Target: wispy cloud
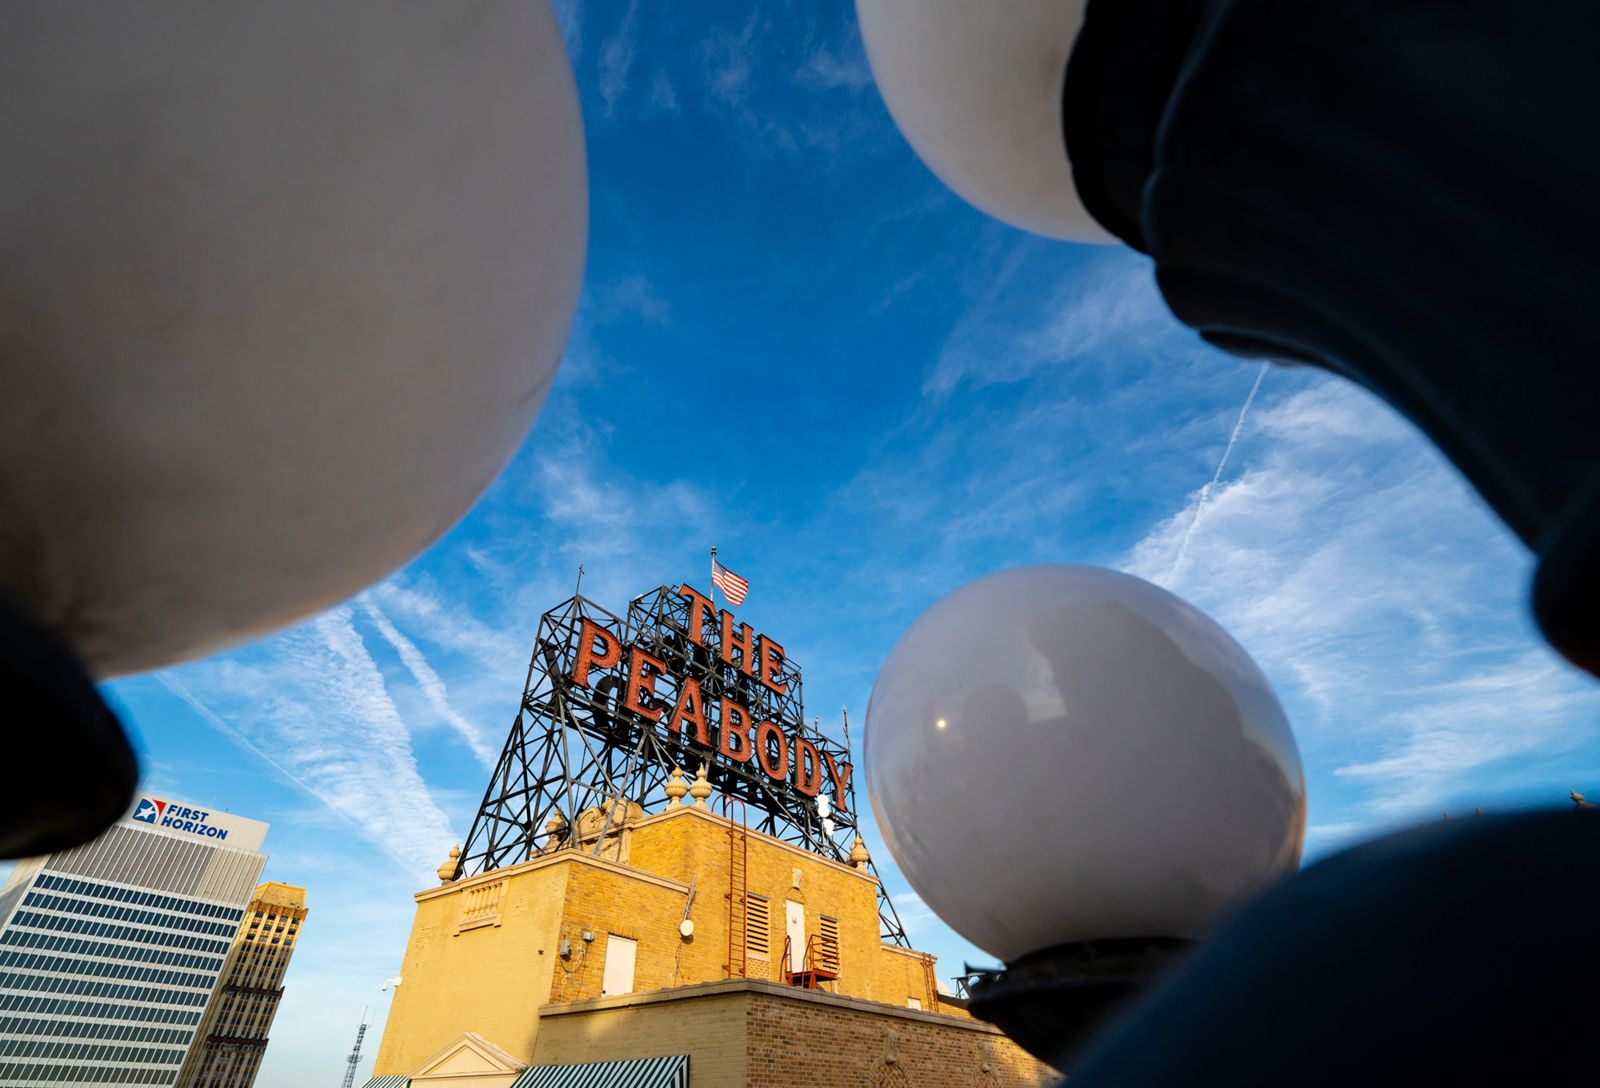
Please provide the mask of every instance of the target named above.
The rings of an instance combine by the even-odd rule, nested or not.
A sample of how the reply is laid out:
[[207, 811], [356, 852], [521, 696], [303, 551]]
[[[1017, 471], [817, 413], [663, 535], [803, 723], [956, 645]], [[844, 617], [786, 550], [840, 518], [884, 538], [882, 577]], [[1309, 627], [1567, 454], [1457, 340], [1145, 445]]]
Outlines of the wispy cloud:
[[892, 895], [891, 900], [903, 926], [909, 935], [940, 924], [937, 916], [915, 891], [906, 891]]
[[[423, 631], [427, 642], [469, 657], [479, 669], [493, 673], [501, 673], [527, 658], [527, 632], [521, 627], [514, 630], [496, 627], [475, 615], [459, 600], [450, 600], [415, 579], [397, 576], [367, 592], [389, 612], [400, 617], [414, 630]], [[492, 561], [496, 569], [516, 573], [508, 565]], [[489, 560], [479, 558], [480, 564]]]
[[732, 119], [739, 128], [754, 138], [752, 146], [761, 151], [795, 152], [801, 144], [792, 129], [776, 120], [771, 113], [757, 108], [758, 78], [755, 61], [763, 12], [753, 9], [738, 30], [725, 26], [714, 26], [701, 41], [701, 70], [706, 103], [710, 111]]
[[1239, 413], [1212, 478], [1203, 486], [1194, 503], [1194, 510], [1167, 576], [1168, 582], [1174, 577], [1185, 560], [1195, 532], [1204, 513], [1207, 501], [1220, 480], [1241, 434], [1250, 409], [1256, 397], [1269, 364], [1262, 363], [1257, 370], [1256, 375]]
[[669, 76], [664, 69], [657, 68], [652, 78], [650, 94], [651, 104], [662, 111], [677, 112], [680, 108], [677, 94]]
[[981, 279], [977, 295], [963, 309], [923, 386], [925, 395], [948, 395], [959, 386], [971, 390], [998, 383], [1018, 383], [1034, 377], [1040, 370], [1099, 357], [1113, 346], [1120, 355], [1143, 353], [1159, 347], [1169, 353], [1206, 351], [1172, 320], [1146, 266], [1119, 253], [1088, 256], [1085, 267], [1064, 275], [1058, 269], [1049, 282], [1056, 285], [1041, 307], [1035, 277], [1049, 248], [1043, 241], [1031, 239], [1010, 246], [993, 272]]
[[847, 58], [823, 47], [812, 54], [796, 74], [796, 83], [808, 89], [818, 91], [841, 89], [858, 90], [872, 85], [873, 78], [865, 56], [859, 53]]
[[361, 599], [363, 611], [376, 630], [395, 651], [436, 713], [458, 734], [485, 768], [493, 769], [499, 753], [487, 744], [478, 728], [462, 716], [450, 703], [445, 684], [415, 644], [400, 632], [368, 595]]
[[[257, 753], [360, 833], [370, 844], [412, 874], [428, 874], [436, 863], [441, 843], [453, 841], [447, 819], [434, 802], [418, 770], [409, 732], [388, 692], [381, 672], [367, 651], [348, 606], [335, 609], [261, 646], [250, 665], [233, 657], [183, 668], [162, 682], [197, 710], [213, 728], [233, 729]], [[230, 723], [200, 708], [229, 707]]]
[[[1246, 467], [1238, 476], [1192, 494], [1186, 506], [1158, 523], [1123, 559], [1124, 568], [1167, 585], [1217, 617], [1265, 667], [1297, 712], [1297, 732], [1319, 765], [1337, 768], [1322, 786], [1343, 782], [1364, 799], [1345, 813], [1371, 823], [1423, 812], [1484, 780], [1475, 776], [1519, 755], [1560, 750], [1584, 734], [1600, 705], [1600, 693], [1532, 641], [1518, 602], [1529, 560], [1438, 455], [1389, 410], [1348, 384], [1328, 379], [1256, 412], [1239, 441]], [[1189, 533], [1204, 501], [1205, 532]]]
[[1530, 752], [1554, 753], [1573, 747], [1588, 735], [1587, 726], [1600, 702], [1593, 689], [1547, 653], [1531, 652], [1458, 678], [1405, 693], [1406, 708], [1383, 716], [1389, 735], [1382, 740], [1378, 755], [1339, 766], [1333, 774], [1374, 788], [1375, 810], [1384, 815], [1411, 813], [1453, 795], [1472, 772]]
[[154, 678], [169, 691], [181, 699], [211, 727], [253, 758], [265, 764], [287, 781], [314, 799], [320, 800], [315, 790], [282, 764], [255, 745], [239, 730], [225, 720], [198, 697], [182, 679], [169, 672], [155, 673]]
[[425, 874], [432, 871], [440, 843], [452, 838], [446, 817], [434, 803], [417, 767], [408, 731], [387, 690], [384, 679], [355, 626], [351, 609], [345, 606], [318, 617], [290, 654], [301, 670], [301, 690], [317, 700], [315, 708], [278, 702], [275, 718], [280, 731], [293, 739], [308, 777], [319, 785], [324, 799], [368, 829], [368, 836], [387, 852]]
[[551, 0], [552, 8], [562, 34], [563, 40], [572, 63], [576, 66], [582, 55], [583, 40], [582, 35], [583, 12], [580, 0]]
[[752, 79], [754, 45], [760, 21], [759, 11], [751, 11], [737, 31], [724, 27], [715, 27], [702, 41], [701, 48], [706, 86], [714, 98], [725, 106], [737, 108], [746, 105]]
[[603, 473], [596, 468], [606, 462], [600, 447], [605, 439], [595, 430], [576, 422], [562, 441], [551, 442], [537, 459], [537, 489], [546, 518], [568, 539], [582, 542], [582, 553], [598, 559], [640, 556], [643, 537], [660, 526], [681, 526], [685, 530], [710, 520], [710, 501], [701, 489], [680, 480], [647, 487], [614, 467]]
[[598, 323], [608, 323], [631, 317], [640, 319], [649, 324], [665, 326], [669, 323], [670, 305], [657, 291], [653, 283], [643, 275], [629, 274], [594, 290], [589, 305], [589, 319]]
[[638, 0], [631, 0], [616, 30], [601, 46], [599, 65], [599, 89], [607, 117], [611, 115], [628, 88], [630, 73], [635, 59], [638, 9]]
[[1343, 841], [1359, 835], [1366, 827], [1363, 823], [1356, 821], [1312, 825], [1307, 828], [1307, 839], [1322, 843]]

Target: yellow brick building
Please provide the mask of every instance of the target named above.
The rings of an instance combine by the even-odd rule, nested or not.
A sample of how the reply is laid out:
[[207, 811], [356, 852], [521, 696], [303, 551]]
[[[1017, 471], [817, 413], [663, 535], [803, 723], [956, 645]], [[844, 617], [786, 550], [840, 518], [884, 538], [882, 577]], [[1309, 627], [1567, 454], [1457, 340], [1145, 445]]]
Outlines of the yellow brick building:
[[[689, 1085], [700, 1088], [794, 1085], [1029, 1086], [1048, 1082], [1050, 1072], [936, 986], [933, 957], [880, 940], [877, 881], [864, 866], [844, 864], [751, 830], [704, 807], [704, 800], [645, 815], [632, 805], [581, 815], [573, 843], [522, 863], [446, 883], [416, 895], [417, 912], [374, 1069], [374, 1088], [497, 1088], [588, 1084]], [[456, 876], [454, 860], [441, 867], [441, 876]], [[608, 1072], [587, 1066], [623, 1062]]]
[[284, 976], [307, 914], [306, 888], [269, 881], [257, 886], [224, 966], [216, 994], [206, 1012], [176, 1082], [176, 1088], [252, 1088], [268, 1042], [271, 1025], [283, 993]]

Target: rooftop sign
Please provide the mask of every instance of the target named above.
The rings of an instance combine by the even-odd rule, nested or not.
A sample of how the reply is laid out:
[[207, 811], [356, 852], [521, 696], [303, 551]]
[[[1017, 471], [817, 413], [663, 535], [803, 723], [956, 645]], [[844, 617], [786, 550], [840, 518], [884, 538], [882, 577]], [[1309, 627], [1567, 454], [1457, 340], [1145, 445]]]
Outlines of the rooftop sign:
[[148, 794], [137, 794], [133, 807], [123, 821], [130, 826], [163, 831], [179, 837], [203, 840], [216, 845], [247, 851], [260, 851], [269, 824]]
[[691, 778], [704, 766], [714, 791], [738, 803], [720, 802], [721, 808], [757, 829], [839, 860], [847, 857], [855, 829], [849, 747], [805, 723], [800, 671], [777, 638], [755, 631], [692, 584], [658, 587], [634, 599], [624, 617], [578, 595], [542, 615], [518, 716], [462, 854], [463, 873], [501, 868], [583, 836], [582, 815], [620, 797], [650, 813], [666, 805], [665, 782], [677, 767]]
[[[712, 809], [750, 828], [841, 862], [849, 859], [857, 828], [847, 728], [842, 741], [805, 722], [800, 671], [777, 639], [752, 629], [692, 584], [661, 585], [634, 598], [623, 617], [578, 594], [541, 615], [518, 712], [454, 870], [458, 877], [492, 871], [561, 849], [582, 849], [602, 856], [609, 846], [620, 854], [619, 823], [667, 808], [669, 785], [704, 770], [713, 792]], [[880, 885], [879, 906], [884, 936], [904, 946], [905, 933]]]
[[[576, 652], [566, 679], [573, 688], [595, 690], [597, 672], [621, 681], [619, 712], [662, 727], [672, 743], [696, 750], [705, 758], [732, 764], [755, 764], [766, 777], [812, 799], [829, 788], [833, 808], [848, 811], [848, 787], [852, 769], [844, 755], [818, 745], [795, 714], [787, 713], [784, 696], [799, 688], [800, 676], [787, 662], [783, 646], [766, 634], [756, 634], [748, 624], [736, 623], [730, 611], [717, 611], [710, 599], [686, 583], [673, 591], [688, 605], [686, 629], [675, 629], [670, 644], [680, 652], [657, 654], [648, 639], [625, 644], [626, 634], [587, 617], [580, 623]], [[710, 695], [692, 665], [700, 650], [716, 655], [712, 670], [719, 693]]]

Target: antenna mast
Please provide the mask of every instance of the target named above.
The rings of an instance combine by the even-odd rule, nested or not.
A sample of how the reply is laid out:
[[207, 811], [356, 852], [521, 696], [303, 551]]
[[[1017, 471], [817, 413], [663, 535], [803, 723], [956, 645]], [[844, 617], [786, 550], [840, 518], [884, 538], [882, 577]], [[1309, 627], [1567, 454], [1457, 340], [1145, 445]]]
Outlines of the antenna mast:
[[[847, 707], [841, 706], [841, 715], [845, 747], [847, 752], [851, 752], [850, 731]], [[853, 776], [848, 782], [848, 802], [852, 811], [856, 810], [855, 782]]]
[[353, 1048], [347, 1059], [347, 1070], [343, 1079], [342, 1088], [352, 1088], [360, 1059], [362, 1043], [368, 1026], [367, 1017], [367, 1012], [364, 1008], [361, 1022], [358, 1028]]

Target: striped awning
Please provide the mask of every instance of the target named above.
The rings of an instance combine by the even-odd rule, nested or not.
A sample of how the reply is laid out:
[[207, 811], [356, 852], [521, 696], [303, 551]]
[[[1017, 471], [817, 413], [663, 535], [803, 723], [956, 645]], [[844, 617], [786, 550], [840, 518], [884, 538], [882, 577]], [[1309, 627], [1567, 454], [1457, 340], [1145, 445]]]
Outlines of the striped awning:
[[402, 1075], [388, 1075], [379, 1077], [372, 1077], [363, 1088], [409, 1088], [409, 1078]]
[[512, 1088], [689, 1088], [689, 1055], [679, 1055], [645, 1059], [566, 1065], [530, 1067], [513, 1083]]

